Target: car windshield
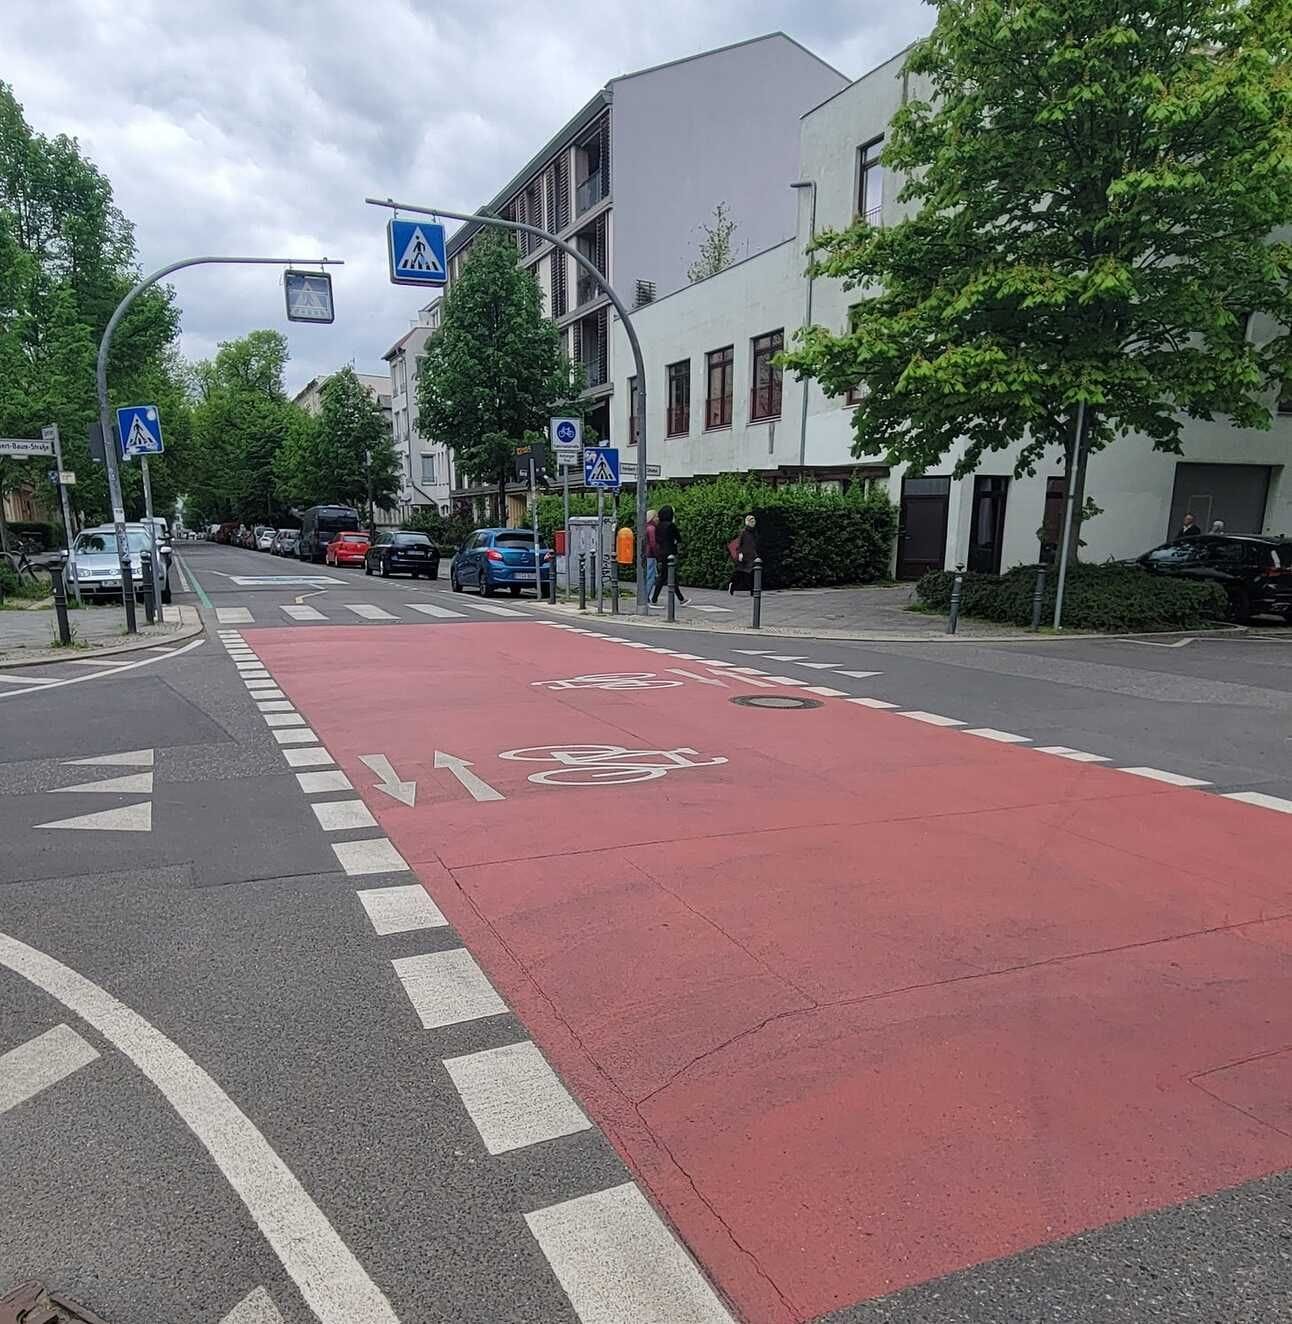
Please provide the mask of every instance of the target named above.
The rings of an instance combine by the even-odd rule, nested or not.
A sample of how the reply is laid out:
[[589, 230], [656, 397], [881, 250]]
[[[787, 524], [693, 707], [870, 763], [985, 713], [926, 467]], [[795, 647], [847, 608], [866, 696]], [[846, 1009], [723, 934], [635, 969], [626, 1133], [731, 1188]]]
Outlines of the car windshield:
[[[91, 555], [105, 553], [115, 553], [115, 538], [110, 530], [100, 532], [86, 532], [79, 535], [73, 549], [74, 554]], [[150, 548], [151, 542], [148, 532], [136, 529], [127, 529], [126, 534], [129, 547], [132, 552], [138, 552]]]
[[1202, 548], [1191, 542], [1178, 542], [1159, 547], [1147, 553], [1146, 559], [1155, 564], [1182, 564], [1200, 559], [1202, 554]]

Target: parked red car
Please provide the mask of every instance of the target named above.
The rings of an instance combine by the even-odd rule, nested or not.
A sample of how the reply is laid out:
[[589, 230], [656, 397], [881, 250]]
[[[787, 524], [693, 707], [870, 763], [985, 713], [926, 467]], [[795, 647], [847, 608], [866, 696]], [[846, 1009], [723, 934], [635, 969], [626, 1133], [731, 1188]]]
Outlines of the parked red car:
[[334, 566], [351, 565], [363, 565], [370, 543], [367, 533], [355, 531], [337, 533], [327, 544], [324, 560], [325, 564]]

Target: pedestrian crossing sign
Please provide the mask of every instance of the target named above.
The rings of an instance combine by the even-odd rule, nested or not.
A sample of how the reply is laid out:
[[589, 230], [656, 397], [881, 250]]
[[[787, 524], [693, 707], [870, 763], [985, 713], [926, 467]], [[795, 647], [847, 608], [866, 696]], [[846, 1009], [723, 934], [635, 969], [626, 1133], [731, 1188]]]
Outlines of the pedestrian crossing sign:
[[156, 405], [138, 405], [121, 408], [116, 411], [123, 457], [164, 453], [164, 448], [159, 413]]
[[334, 314], [331, 279], [328, 273], [287, 270], [284, 274], [284, 283], [287, 319], [293, 321], [329, 323], [334, 322]]
[[619, 452], [617, 448], [607, 447], [585, 447], [583, 452], [584, 466], [584, 486], [593, 489], [617, 490], [620, 485]]
[[444, 228], [440, 223], [392, 218], [387, 227], [389, 264], [391, 281], [397, 284], [438, 287], [447, 284], [447, 267]]

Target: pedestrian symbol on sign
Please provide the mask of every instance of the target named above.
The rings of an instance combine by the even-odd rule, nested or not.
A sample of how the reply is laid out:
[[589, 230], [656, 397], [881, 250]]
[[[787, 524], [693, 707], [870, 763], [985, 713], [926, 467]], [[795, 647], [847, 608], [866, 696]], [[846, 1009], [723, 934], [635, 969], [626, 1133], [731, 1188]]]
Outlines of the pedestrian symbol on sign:
[[394, 283], [441, 286], [447, 282], [444, 227], [437, 223], [395, 219], [388, 222], [388, 250], [391, 278]]
[[398, 263], [398, 270], [405, 272], [442, 272], [442, 268], [431, 249], [419, 225], [413, 232]]

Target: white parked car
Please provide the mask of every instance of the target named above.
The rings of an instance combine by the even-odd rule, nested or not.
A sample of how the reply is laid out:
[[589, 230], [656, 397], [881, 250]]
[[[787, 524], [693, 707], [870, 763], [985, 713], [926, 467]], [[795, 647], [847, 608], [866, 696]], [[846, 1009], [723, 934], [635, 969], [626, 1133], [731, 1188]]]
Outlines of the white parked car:
[[[66, 579], [69, 586], [76, 585], [83, 600], [119, 599], [121, 592], [121, 575], [113, 525], [104, 525], [84, 530], [76, 537], [66, 569]], [[142, 553], [151, 549], [150, 531], [142, 524], [132, 523], [126, 525], [131, 570], [136, 596], [142, 596]], [[171, 589], [169, 581], [169, 543], [159, 543], [160, 558], [157, 570], [163, 603], [171, 603]]]
[[256, 548], [260, 551], [271, 551], [277, 534], [277, 530], [273, 528], [262, 528], [257, 535], [256, 542]]

